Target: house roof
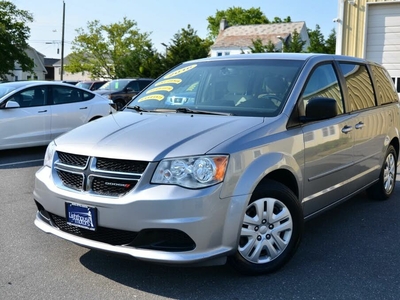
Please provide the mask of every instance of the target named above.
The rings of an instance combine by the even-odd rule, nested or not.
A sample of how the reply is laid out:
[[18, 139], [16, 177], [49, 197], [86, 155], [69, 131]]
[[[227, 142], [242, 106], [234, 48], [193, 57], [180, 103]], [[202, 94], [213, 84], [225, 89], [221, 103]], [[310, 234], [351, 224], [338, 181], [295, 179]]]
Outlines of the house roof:
[[262, 40], [263, 44], [267, 44], [270, 40], [274, 45], [280, 42], [279, 37], [285, 39], [296, 30], [299, 34], [305, 26], [305, 22], [301, 21], [301, 22], [280, 23], [266, 24], [232, 26], [220, 31], [219, 35], [217, 37], [215, 42], [211, 48], [245, 47], [251, 46], [253, 40], [260, 39]]
[[44, 65], [47, 66], [53, 66], [53, 64], [54, 64], [60, 60], [61, 59], [55, 58], [44, 58]]

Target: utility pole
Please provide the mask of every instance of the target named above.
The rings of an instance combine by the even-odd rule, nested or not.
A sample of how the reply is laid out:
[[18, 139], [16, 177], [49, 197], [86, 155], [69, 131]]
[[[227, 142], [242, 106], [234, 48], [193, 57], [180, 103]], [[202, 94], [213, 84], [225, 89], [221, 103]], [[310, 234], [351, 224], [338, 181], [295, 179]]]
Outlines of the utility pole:
[[64, 0], [63, 1], [63, 10], [62, 27], [62, 32], [61, 49], [61, 70], [60, 79], [63, 80], [64, 64], [64, 38], [65, 20], [65, 4]]

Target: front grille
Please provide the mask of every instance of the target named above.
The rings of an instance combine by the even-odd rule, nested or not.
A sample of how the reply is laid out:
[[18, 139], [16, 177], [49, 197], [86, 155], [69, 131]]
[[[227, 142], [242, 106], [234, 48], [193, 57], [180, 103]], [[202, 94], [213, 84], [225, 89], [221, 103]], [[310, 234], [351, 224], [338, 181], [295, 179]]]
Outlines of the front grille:
[[109, 196], [113, 196], [122, 195], [128, 192], [133, 189], [137, 182], [135, 181], [128, 182], [127, 180], [122, 180], [98, 177], [93, 179], [92, 184], [92, 191], [97, 194]]
[[77, 190], [83, 190], [83, 174], [79, 174], [68, 172], [61, 170], [57, 170], [57, 173], [59, 177], [62, 181], [64, 185], [70, 188]]
[[92, 157], [61, 152], [57, 152], [58, 158], [55, 162], [55, 169], [62, 186], [67, 188], [84, 192], [88, 192], [99, 195], [114, 197], [121, 197], [133, 189], [142, 176], [149, 162], [105, 158], [97, 157]]
[[38, 207], [42, 216], [49, 216], [53, 224], [62, 231], [71, 234], [75, 236], [82, 237], [87, 239], [105, 243], [115, 246], [129, 246], [137, 248], [161, 251], [174, 252], [190, 251], [196, 248], [195, 242], [184, 232], [174, 229], [146, 229], [136, 232], [108, 228], [98, 226], [96, 232], [67, 224], [66, 218], [47, 212], [44, 208], [39, 205]]
[[97, 158], [96, 163], [96, 168], [100, 170], [115, 172], [131, 173], [142, 174], [146, 168], [147, 166], [147, 162], [137, 161], [121, 160], [113, 159], [101, 158]]
[[85, 167], [88, 161], [88, 156], [79, 155], [66, 153], [62, 152], [57, 152], [59, 160], [62, 164], [64, 164], [79, 167]]
[[112, 245], [125, 245], [129, 244], [136, 238], [137, 234], [136, 232], [106, 228], [107, 227], [98, 227], [96, 231], [88, 230], [67, 224], [66, 219], [62, 217], [52, 214], [50, 216], [55, 225], [62, 231], [73, 235], [105, 243]]

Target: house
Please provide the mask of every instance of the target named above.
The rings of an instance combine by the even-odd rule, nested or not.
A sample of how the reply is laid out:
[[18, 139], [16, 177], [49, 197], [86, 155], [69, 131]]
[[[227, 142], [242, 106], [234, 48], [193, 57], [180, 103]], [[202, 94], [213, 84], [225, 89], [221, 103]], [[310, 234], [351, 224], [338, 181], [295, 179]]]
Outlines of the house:
[[[92, 80], [90, 72], [86, 71], [85, 71], [78, 73], [72, 73], [66, 72], [65, 68], [63, 68], [63, 80], [66, 81], [81, 81]], [[53, 64], [54, 70], [54, 80], [61, 80], [61, 60], [59, 60]], [[70, 57], [66, 56], [63, 61], [64, 67], [69, 64], [69, 58]]]
[[31, 80], [45, 80], [45, 76], [47, 73], [46, 69], [44, 65], [44, 58], [45, 56], [31, 47], [28, 47], [25, 51], [30, 58], [33, 59], [34, 63], [33, 73], [28, 72], [24, 72], [21, 68], [20, 64], [15, 63], [15, 67], [13, 71], [13, 75], [7, 75], [6, 77], [7, 81]]
[[50, 80], [50, 81], [54, 80], [54, 64], [60, 60], [56, 58], [44, 58], [44, 65], [46, 69], [47, 73], [45, 77], [45, 80]]
[[301, 39], [307, 43], [302, 48], [307, 49], [309, 45], [309, 38], [305, 22], [276, 23], [270, 24], [228, 26], [227, 20], [221, 20], [220, 27], [220, 32], [211, 48], [210, 56], [220, 56], [245, 53], [250, 53], [251, 51], [250, 47], [253, 47], [253, 41], [260, 39], [265, 46], [271, 41], [274, 44], [277, 51], [281, 51], [284, 43], [291, 40], [291, 36], [296, 30], [300, 35]]
[[381, 64], [387, 69], [395, 84], [398, 93], [400, 93], [400, 1], [382, 0], [338, 0], [338, 17], [333, 20], [337, 25], [337, 33], [336, 54], [340, 54], [354, 56], [367, 59]]

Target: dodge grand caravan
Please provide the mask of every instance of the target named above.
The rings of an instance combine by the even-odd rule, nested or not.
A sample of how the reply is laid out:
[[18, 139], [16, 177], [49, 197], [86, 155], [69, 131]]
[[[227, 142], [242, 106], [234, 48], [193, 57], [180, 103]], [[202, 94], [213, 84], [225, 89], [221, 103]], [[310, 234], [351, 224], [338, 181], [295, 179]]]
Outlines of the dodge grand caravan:
[[[350, 57], [329, 55], [275, 53], [271, 54], [253, 54], [195, 60], [181, 64], [152, 83], [120, 112], [73, 130], [49, 143], [43, 166], [36, 174], [34, 197], [38, 211], [34, 222], [39, 229], [85, 247], [126, 255], [145, 261], [173, 264], [223, 264], [228, 261], [239, 271], [246, 274], [263, 274], [277, 270], [290, 260], [301, 242], [304, 221], [365, 190], [372, 199], [387, 200], [394, 191], [399, 147], [400, 113], [399, 100], [387, 71], [378, 64]], [[171, 104], [166, 103], [175, 90], [187, 90], [194, 86], [191, 101]]]

